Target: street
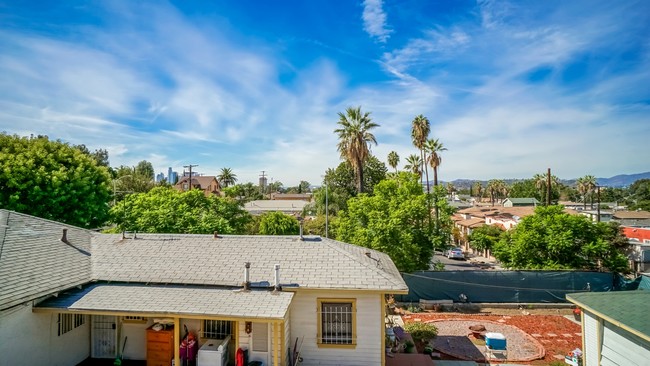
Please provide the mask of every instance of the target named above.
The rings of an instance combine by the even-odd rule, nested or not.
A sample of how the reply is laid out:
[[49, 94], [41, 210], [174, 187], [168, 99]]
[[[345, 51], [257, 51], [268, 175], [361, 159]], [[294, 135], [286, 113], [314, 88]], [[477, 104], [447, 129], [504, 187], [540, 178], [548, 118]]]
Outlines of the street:
[[475, 266], [469, 261], [465, 259], [448, 259], [447, 257], [437, 253], [433, 256], [430, 266], [430, 269], [434, 269], [434, 264], [439, 261], [445, 265], [444, 270], [452, 271], [455, 270], [477, 270], [481, 268]]

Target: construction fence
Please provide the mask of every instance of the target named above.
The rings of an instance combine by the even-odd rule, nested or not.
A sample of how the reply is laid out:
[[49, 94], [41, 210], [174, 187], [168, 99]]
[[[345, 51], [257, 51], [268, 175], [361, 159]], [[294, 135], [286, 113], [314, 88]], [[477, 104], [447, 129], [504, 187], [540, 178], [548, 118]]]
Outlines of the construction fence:
[[599, 292], [621, 290], [635, 290], [639, 285], [641, 279], [627, 281], [617, 274], [600, 272], [566, 271], [492, 271], [478, 270], [476, 271], [422, 271], [411, 273], [401, 273], [409, 289], [408, 295], [397, 295], [395, 301], [406, 303], [417, 303], [420, 299], [431, 300], [448, 300], [478, 303], [566, 303], [565, 294], [590, 291]]

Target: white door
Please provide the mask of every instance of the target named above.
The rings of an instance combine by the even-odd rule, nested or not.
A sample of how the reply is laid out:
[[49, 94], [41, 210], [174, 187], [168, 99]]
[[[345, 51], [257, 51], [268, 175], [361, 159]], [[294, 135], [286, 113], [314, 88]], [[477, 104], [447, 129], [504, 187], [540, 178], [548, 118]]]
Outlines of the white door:
[[91, 357], [96, 358], [112, 358], [116, 357], [116, 340], [117, 316], [112, 316], [92, 315], [92, 337]]
[[264, 366], [268, 366], [269, 364], [270, 339], [271, 341], [269, 325], [268, 323], [257, 323], [253, 322], [252, 325], [251, 350], [249, 357], [249, 361], [262, 361]]

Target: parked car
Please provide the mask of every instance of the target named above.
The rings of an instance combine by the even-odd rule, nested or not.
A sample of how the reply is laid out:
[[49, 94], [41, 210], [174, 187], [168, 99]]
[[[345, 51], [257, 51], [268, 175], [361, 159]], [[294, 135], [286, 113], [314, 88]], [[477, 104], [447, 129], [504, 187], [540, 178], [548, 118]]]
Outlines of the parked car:
[[450, 259], [464, 259], [464, 256], [462, 248], [453, 248], [448, 251], [447, 257]]

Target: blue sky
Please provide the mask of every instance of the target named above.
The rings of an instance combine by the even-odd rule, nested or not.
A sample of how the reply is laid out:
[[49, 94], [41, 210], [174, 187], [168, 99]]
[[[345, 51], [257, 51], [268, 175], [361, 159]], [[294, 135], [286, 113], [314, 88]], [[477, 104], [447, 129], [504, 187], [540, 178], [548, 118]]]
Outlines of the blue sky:
[[241, 182], [255, 181], [263, 169], [271, 179], [291, 186], [304, 179], [318, 186], [326, 169], [340, 163], [335, 133], [337, 113], [349, 106], [361, 106], [381, 126], [374, 131], [378, 143], [371, 151], [384, 162], [389, 151], [397, 150], [403, 167], [406, 156], [417, 152], [411, 143], [410, 129], [412, 118], [421, 113], [431, 120], [432, 137], [439, 138], [448, 149], [442, 156], [440, 179], [528, 178], [550, 167], [559, 178], [573, 178], [590, 174], [601, 177], [650, 171], [650, 1], [463, 1], [365, 0], [207, 1], [149, 2], [117, 1], [14, 2], [0, 0], [0, 130], [21, 135], [43, 134], [75, 144], [109, 150], [111, 166], [134, 165], [141, 160], [152, 161], [157, 172], [194, 163], [201, 174], [216, 175], [222, 167], [231, 167]]

